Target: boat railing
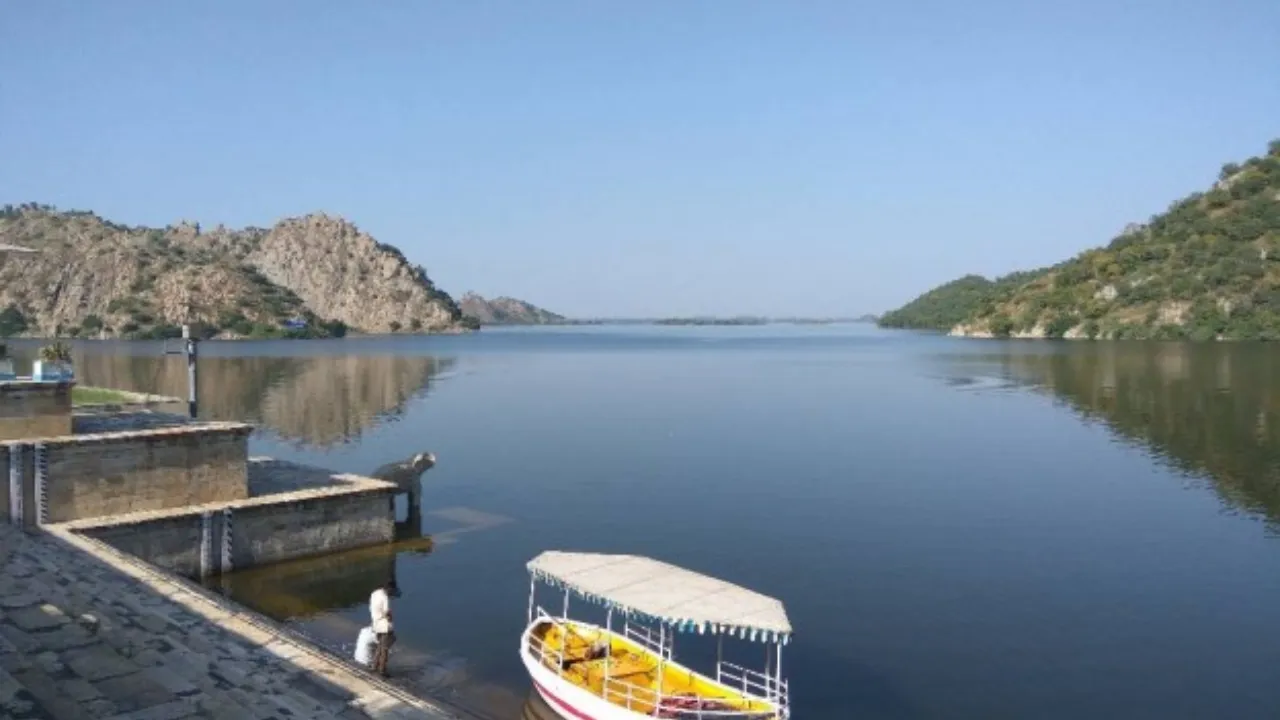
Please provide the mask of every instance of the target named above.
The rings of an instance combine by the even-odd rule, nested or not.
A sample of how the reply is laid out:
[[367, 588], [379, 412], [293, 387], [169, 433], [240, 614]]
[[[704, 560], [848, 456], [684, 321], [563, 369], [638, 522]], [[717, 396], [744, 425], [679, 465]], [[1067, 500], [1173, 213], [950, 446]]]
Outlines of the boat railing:
[[605, 700], [639, 714], [686, 720], [700, 720], [704, 718], [715, 720], [764, 720], [779, 717], [779, 712], [773, 709], [750, 710], [732, 707], [715, 707], [715, 704], [726, 705], [734, 701], [728, 698], [720, 699], [682, 694], [671, 694], [661, 693], [653, 689], [615, 678], [609, 678], [602, 685], [602, 695]]
[[665, 644], [661, 635], [654, 633], [651, 629], [641, 625], [634, 626], [628, 622], [624, 627], [624, 636], [638, 643], [655, 653], [661, 654], [668, 660], [672, 660], [672, 649], [673, 643], [669, 639]]
[[788, 683], [786, 679], [781, 679], [722, 660], [717, 667], [716, 678], [717, 682], [740, 691], [745, 695], [755, 696], [778, 701], [780, 705], [788, 706]]
[[[607, 678], [602, 683], [600, 693], [604, 700], [642, 715], [693, 720], [764, 720], [786, 716], [786, 701], [766, 698], [754, 692], [744, 691], [745, 700], [749, 702], [764, 699], [777, 703], [779, 709], [750, 710], [738, 708], [702, 707], [707, 703], [715, 703], [718, 699], [705, 697], [699, 698], [681, 694], [667, 694], [617, 678]], [[563, 645], [555, 652], [548, 653], [546, 643], [540, 638], [529, 634], [527, 651], [532, 658], [541, 664], [553, 663], [558, 675], [563, 675]], [[734, 702], [735, 698], [724, 698], [718, 701], [725, 705]], [[558, 623], [561, 619], [546, 615], [545, 619]], [[728, 687], [736, 689], [732, 683], [722, 683]], [[785, 699], [785, 682], [783, 686]]]

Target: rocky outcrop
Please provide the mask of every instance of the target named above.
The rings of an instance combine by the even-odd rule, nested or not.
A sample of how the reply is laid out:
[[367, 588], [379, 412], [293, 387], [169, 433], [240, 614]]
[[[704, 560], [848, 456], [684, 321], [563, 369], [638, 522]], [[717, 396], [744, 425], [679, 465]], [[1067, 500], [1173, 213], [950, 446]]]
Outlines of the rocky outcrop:
[[460, 329], [461, 311], [449, 295], [437, 289], [421, 266], [412, 265], [396, 247], [380, 243], [347, 220], [321, 213], [282, 220], [266, 232], [214, 234], [209, 240], [258, 270], [273, 283], [290, 289], [318, 316], [343, 322], [348, 326], [370, 332], [445, 332]]
[[490, 300], [470, 291], [461, 297], [460, 307], [464, 315], [475, 319], [482, 325], [524, 325], [557, 324], [565, 322], [565, 317], [538, 307], [524, 301], [508, 297], [500, 297]]
[[179, 324], [196, 324], [203, 336], [250, 337], [342, 335], [348, 329], [366, 332], [456, 332], [470, 327], [452, 297], [435, 287], [421, 266], [412, 265], [397, 248], [378, 242], [343, 219], [317, 214], [283, 220], [271, 229], [203, 230], [198, 223], [183, 222], [163, 228], [132, 227], [115, 224], [88, 212], [61, 212], [48, 206], [30, 204], [0, 209], [0, 243], [31, 247], [36, 253], [0, 253], [0, 335], [165, 337], [177, 334]]

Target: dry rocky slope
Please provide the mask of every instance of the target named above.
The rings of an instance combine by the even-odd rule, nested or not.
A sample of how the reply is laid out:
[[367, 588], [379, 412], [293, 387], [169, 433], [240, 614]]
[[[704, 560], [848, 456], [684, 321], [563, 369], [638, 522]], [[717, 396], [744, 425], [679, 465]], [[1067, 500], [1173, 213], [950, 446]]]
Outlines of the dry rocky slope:
[[[180, 324], [193, 324], [204, 337], [341, 336], [349, 329], [360, 332], [455, 332], [475, 328], [448, 294], [436, 288], [421, 266], [412, 265], [395, 247], [380, 243], [345, 220], [320, 213], [283, 220], [271, 228], [208, 229], [186, 222], [164, 228], [131, 227], [113, 223], [87, 212], [65, 211], [31, 203], [0, 208], [0, 243], [33, 248], [40, 253], [0, 253], [0, 335], [161, 338], [178, 334]], [[305, 320], [305, 328], [289, 322]]]
[[466, 293], [461, 299], [460, 304], [463, 314], [478, 321], [482, 325], [534, 325], [563, 323], [566, 319], [562, 316], [543, 309], [524, 301], [508, 297], [500, 297], [489, 300], [475, 293]]

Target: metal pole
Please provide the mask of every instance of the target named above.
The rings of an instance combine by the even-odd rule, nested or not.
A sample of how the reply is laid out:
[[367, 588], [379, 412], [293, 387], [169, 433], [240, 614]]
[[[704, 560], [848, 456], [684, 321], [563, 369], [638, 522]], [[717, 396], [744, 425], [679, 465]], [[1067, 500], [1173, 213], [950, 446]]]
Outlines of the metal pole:
[[665, 623], [659, 622], [660, 631], [657, 694], [655, 710], [661, 709], [663, 689], [665, 674]]
[[775, 666], [776, 680], [776, 684], [775, 688], [776, 692], [776, 696], [780, 701], [782, 694], [782, 682], [781, 661], [783, 644], [780, 640], [777, 645], [777, 658]]
[[766, 643], [765, 648], [764, 683], [765, 698], [771, 697], [772, 662], [772, 652], [770, 647]]
[[723, 634], [718, 633], [717, 652], [716, 679], [718, 683], [722, 681], [722, 669], [723, 661], [722, 657], [723, 643]]
[[536, 584], [536, 578], [531, 576], [529, 601], [528, 606], [528, 624], [532, 623], [534, 615]]
[[602, 685], [603, 698], [608, 701], [608, 688], [610, 664], [610, 658], [612, 646], [612, 632], [611, 625], [613, 610], [611, 606], [607, 611], [606, 626], [606, 641], [607, 645], [604, 666], [604, 675]]
[[182, 325], [182, 332], [185, 343], [185, 350], [188, 366], [188, 395], [189, 415], [191, 419], [196, 419], [198, 414], [197, 382], [198, 378], [197, 373], [198, 341], [191, 334], [189, 325]]
[[568, 619], [569, 597], [569, 591], [566, 585], [566, 587], [563, 604], [559, 661], [557, 672], [558, 675], [563, 675], [564, 669], [564, 657], [567, 650], [567, 646], [569, 638], [569, 623]]

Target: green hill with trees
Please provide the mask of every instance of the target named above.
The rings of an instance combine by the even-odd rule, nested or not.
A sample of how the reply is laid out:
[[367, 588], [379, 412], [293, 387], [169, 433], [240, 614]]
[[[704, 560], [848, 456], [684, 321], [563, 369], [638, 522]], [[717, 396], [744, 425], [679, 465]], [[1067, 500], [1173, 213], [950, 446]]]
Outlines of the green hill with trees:
[[971, 274], [946, 283], [919, 296], [900, 308], [883, 314], [877, 321], [881, 327], [947, 331], [982, 309], [1007, 297], [1021, 285], [1040, 276], [1045, 270], [1015, 272], [993, 280]]
[[1224, 166], [1214, 187], [1179, 200], [1145, 224], [1129, 226], [1105, 247], [1087, 250], [1064, 262], [1007, 282], [968, 276], [935, 289], [881, 319], [882, 327], [951, 327], [951, 334], [981, 337], [1088, 338], [1119, 339], [1243, 339], [1280, 340], [1280, 142], [1271, 142], [1267, 154]]

